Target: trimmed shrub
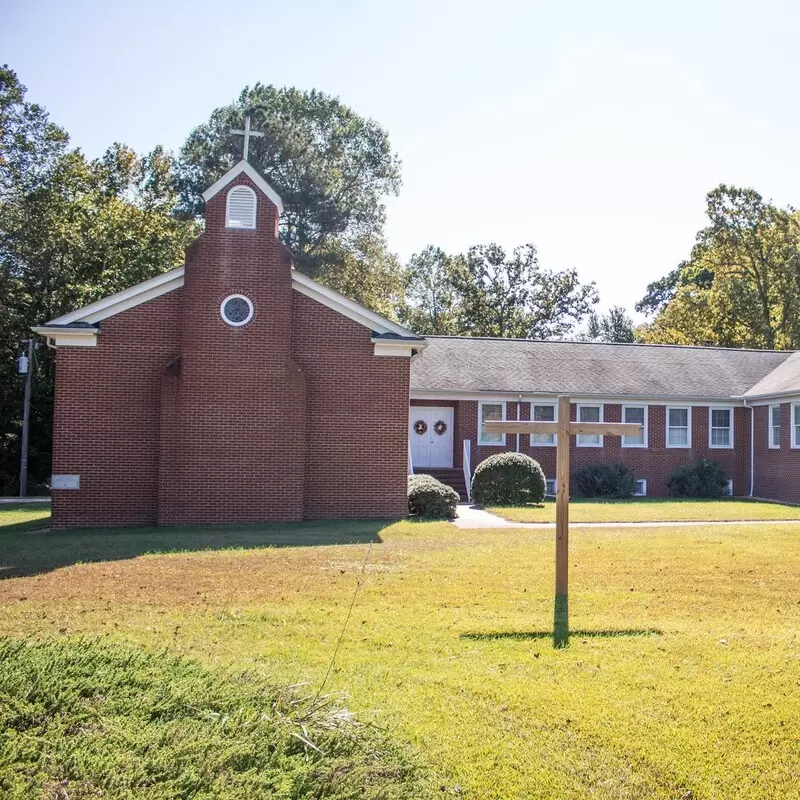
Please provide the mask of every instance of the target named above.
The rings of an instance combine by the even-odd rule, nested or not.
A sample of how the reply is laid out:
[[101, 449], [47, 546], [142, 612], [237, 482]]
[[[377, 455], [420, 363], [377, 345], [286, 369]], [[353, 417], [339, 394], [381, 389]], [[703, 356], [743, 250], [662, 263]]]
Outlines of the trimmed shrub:
[[730, 480], [730, 476], [719, 462], [709, 459], [701, 459], [694, 462], [675, 469], [670, 475], [667, 482], [670, 493], [677, 497], [704, 498], [717, 498], [723, 496]]
[[575, 472], [572, 483], [576, 496], [589, 498], [593, 497], [622, 499], [632, 497], [636, 490], [636, 478], [631, 469], [622, 463], [612, 462], [589, 465], [579, 469]]
[[457, 492], [429, 475], [420, 474], [408, 476], [408, 494], [409, 514], [423, 519], [451, 519], [457, 517], [456, 508], [460, 498]]
[[541, 503], [545, 496], [545, 476], [538, 462], [526, 455], [519, 453], [501, 453], [487, 458], [477, 466], [472, 477], [471, 498], [477, 504], [487, 506], [520, 506], [531, 503]]

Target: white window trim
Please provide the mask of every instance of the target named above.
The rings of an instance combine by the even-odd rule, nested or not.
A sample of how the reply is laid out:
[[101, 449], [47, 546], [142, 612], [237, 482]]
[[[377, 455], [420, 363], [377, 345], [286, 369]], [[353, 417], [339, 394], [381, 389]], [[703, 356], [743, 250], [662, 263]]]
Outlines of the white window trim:
[[[604, 405], [600, 403], [580, 403], [576, 405], [576, 421], [580, 423], [580, 412], [582, 408], [599, 408], [599, 423], [604, 422]], [[578, 434], [576, 437], [576, 447], [597, 448], [602, 448], [604, 445], [604, 436], [600, 435], [597, 443], [587, 443], [581, 442], [581, 435], [596, 435], [594, 434]]]
[[[225, 224], [226, 229], [249, 230], [256, 230], [258, 211], [258, 203], [255, 191], [251, 187], [240, 184], [231, 188], [226, 195], [226, 201]], [[242, 225], [238, 224], [234, 225], [230, 225], [230, 208], [231, 198], [234, 193], [241, 190], [245, 190], [251, 195], [253, 204], [253, 225]]]
[[[220, 304], [220, 314], [224, 322], [231, 327], [240, 327], [245, 325], [252, 320], [254, 313], [254, 306], [251, 300], [246, 296], [239, 294], [234, 294], [226, 297]], [[225, 314], [225, 306], [231, 299], [244, 299], [248, 305], [249, 309], [248, 316], [242, 322], [231, 321]]]
[[552, 497], [556, 496], [556, 492], [557, 488], [555, 479], [551, 478], [546, 478], [545, 483], [545, 493], [547, 497]]
[[643, 449], [648, 447], [649, 415], [649, 406], [642, 404], [624, 404], [621, 408], [621, 421], [625, 423], [625, 410], [629, 408], [644, 408], [643, 440], [643, 444], [625, 444], [626, 436], [621, 437], [621, 448]]
[[[709, 449], [734, 449], [734, 408], [731, 406], [712, 406], [708, 408], [708, 433]], [[730, 437], [729, 444], [725, 445], [716, 445], [712, 444], [712, 418], [714, 410], [724, 410], [729, 411], [730, 427], [729, 425]]]
[[639, 484], [643, 485], [641, 491], [635, 491], [633, 497], [643, 497], [647, 496], [647, 479], [637, 479], [637, 489]]
[[796, 432], [797, 419], [796, 410], [800, 403], [791, 403], [791, 421], [790, 444], [791, 449], [800, 449], [800, 442], [797, 441]]
[[[666, 407], [665, 416], [665, 447], [668, 449], [690, 449], [692, 446], [692, 406], [683, 406], [673, 405]], [[669, 413], [671, 409], [687, 410], [687, 444], [669, 444], [669, 433], [670, 429], [669, 420]]]
[[502, 409], [502, 421], [506, 420], [507, 409], [505, 401], [479, 401], [478, 408], [478, 432], [477, 430], [478, 445], [488, 447], [506, 447], [506, 434], [502, 433], [502, 442], [486, 442], [482, 440], [483, 433], [483, 429], [482, 425], [483, 421], [482, 409], [484, 405], [500, 405]]
[[[767, 434], [768, 441], [767, 444], [769, 449], [780, 449], [781, 429], [782, 417], [780, 404], [768, 405]], [[774, 409], [778, 409], [779, 422], [778, 427], [778, 444], [773, 444], [772, 434], [774, 426], [772, 420]]]
[[[529, 419], [534, 422], [534, 406], [545, 407], [553, 407], [553, 421], [558, 422], [558, 407], [557, 403], [532, 401], [529, 405]], [[553, 434], [553, 442], [534, 442], [533, 438], [536, 434], [531, 433], [529, 437], [529, 447], [557, 447], [557, 435]]]

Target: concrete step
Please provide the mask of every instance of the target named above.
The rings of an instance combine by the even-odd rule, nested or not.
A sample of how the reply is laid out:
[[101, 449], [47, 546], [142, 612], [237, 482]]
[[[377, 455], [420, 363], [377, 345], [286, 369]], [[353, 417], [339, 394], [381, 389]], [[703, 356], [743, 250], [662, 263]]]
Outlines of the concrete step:
[[431, 476], [448, 486], [454, 489], [459, 495], [461, 501], [467, 501], [467, 496], [466, 485], [463, 470], [460, 468], [421, 468], [417, 470], [418, 474], [426, 474]]

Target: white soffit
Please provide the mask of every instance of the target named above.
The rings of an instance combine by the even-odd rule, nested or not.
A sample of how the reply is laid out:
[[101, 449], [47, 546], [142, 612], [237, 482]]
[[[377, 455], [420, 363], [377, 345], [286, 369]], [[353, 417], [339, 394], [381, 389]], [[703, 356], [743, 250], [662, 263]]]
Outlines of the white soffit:
[[241, 174], [245, 174], [278, 208], [279, 214], [283, 214], [283, 208], [281, 198], [275, 191], [249, 162], [242, 160], [226, 173], [217, 181], [211, 186], [203, 192], [202, 197], [206, 203], [237, 177]]

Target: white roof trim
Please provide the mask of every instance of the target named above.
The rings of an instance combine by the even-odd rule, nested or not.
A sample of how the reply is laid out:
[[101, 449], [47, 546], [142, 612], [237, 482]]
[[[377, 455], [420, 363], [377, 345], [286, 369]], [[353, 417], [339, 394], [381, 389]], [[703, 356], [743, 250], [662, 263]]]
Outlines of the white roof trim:
[[95, 323], [183, 286], [184, 278], [184, 267], [179, 267], [170, 271], [147, 280], [81, 308], [49, 321], [44, 325], [65, 325], [77, 322]]
[[[400, 336], [418, 338], [416, 334], [400, 325], [389, 320], [371, 311], [365, 307], [349, 299], [335, 291], [316, 282], [294, 269], [292, 273], [293, 288], [302, 294], [315, 300], [348, 318], [378, 333], [393, 333]], [[424, 346], [424, 341], [420, 341], [420, 345]]]
[[[179, 288], [184, 285], [184, 267], [178, 267], [88, 305], [49, 321], [42, 328], [67, 325], [78, 322], [96, 323]], [[293, 270], [292, 275], [292, 288], [378, 334], [389, 333], [404, 337], [416, 338], [416, 334], [400, 325], [384, 318], [361, 305]], [[419, 351], [427, 343], [421, 339], [414, 342], [395, 343], [390, 340], [379, 342], [388, 346], [406, 346], [410, 344]]]
[[277, 206], [279, 214], [283, 214], [283, 208], [281, 198], [275, 191], [249, 162], [242, 160], [226, 173], [217, 181], [211, 186], [203, 192], [202, 197], [206, 203], [238, 176], [243, 173], [248, 176], [264, 194]]

